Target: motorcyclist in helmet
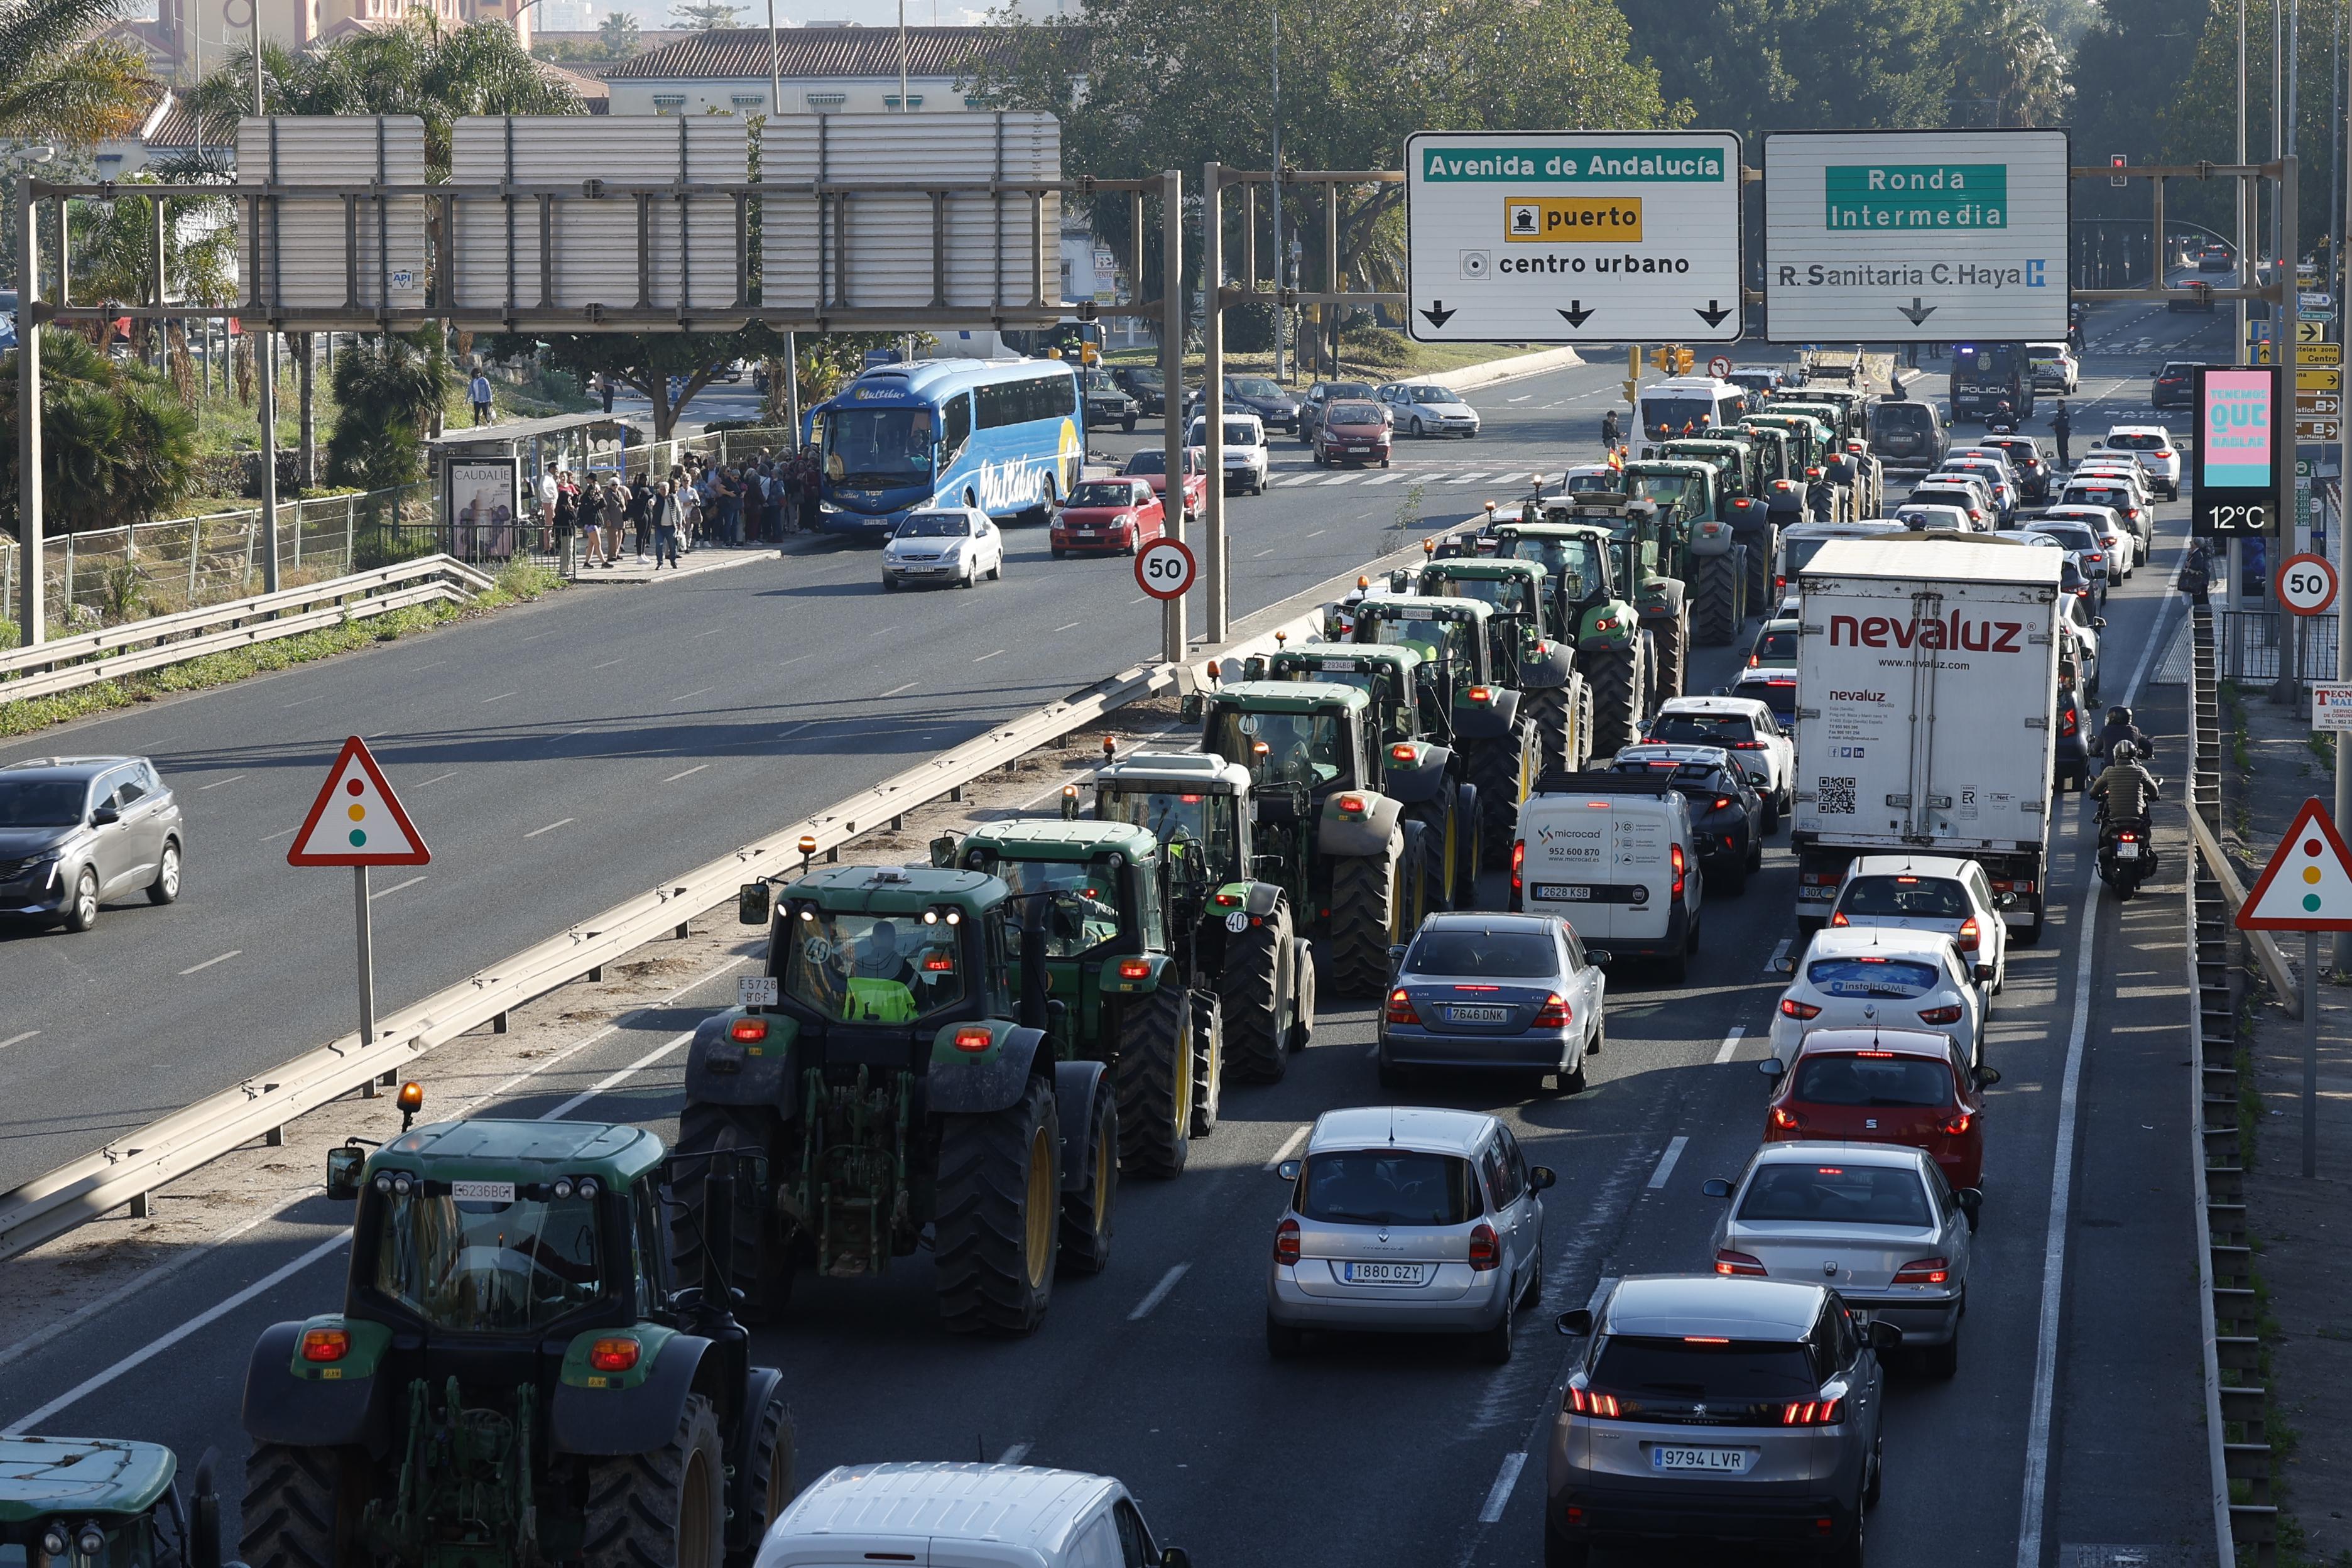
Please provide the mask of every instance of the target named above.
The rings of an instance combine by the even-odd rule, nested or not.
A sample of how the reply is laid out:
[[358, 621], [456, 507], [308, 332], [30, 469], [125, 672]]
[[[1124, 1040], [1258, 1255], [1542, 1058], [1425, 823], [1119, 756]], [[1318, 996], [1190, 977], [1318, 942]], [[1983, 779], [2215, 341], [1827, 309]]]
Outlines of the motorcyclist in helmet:
[[2092, 741], [2090, 750], [2095, 756], [2112, 757], [2114, 747], [2126, 742], [2131, 743], [2138, 756], [2145, 759], [2152, 756], [2152, 744], [2147, 735], [2136, 725], [2132, 710], [2127, 705], [2116, 704], [2107, 708], [2100, 732]]
[[2089, 786], [2087, 792], [2100, 801], [2099, 821], [2104, 833], [2109, 824], [2146, 823], [2159, 792], [2158, 781], [2140, 763], [2141, 749], [2130, 740], [2118, 740], [2109, 748], [2107, 765]]

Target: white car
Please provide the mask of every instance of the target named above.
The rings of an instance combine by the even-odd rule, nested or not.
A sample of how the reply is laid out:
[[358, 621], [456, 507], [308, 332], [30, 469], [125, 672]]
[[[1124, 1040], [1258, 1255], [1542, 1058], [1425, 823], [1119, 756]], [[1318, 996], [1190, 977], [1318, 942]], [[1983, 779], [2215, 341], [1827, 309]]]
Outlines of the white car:
[[[2126, 487], [2135, 498], [2135, 502], [2144, 513], [2151, 511], [2158, 496], [2158, 487], [2134, 461], [2115, 454], [2087, 456], [2069, 475], [2069, 483], [2085, 485], [2102, 482], [2113, 482]], [[2144, 528], [2147, 524], [2144, 516], [2137, 525]]]
[[1944, 856], [1886, 854], [1858, 857], [1850, 862], [1837, 893], [1828, 924], [1834, 929], [1858, 927], [1930, 931], [1951, 937], [1964, 964], [1973, 966], [1988, 997], [2004, 987], [2008, 932], [2000, 905], [1980, 864], [1969, 858]]
[[1575, 465], [1565, 470], [1561, 486], [1563, 493], [1570, 496], [1596, 493], [1623, 493], [1627, 486], [1622, 470], [1612, 465]]
[[1002, 578], [1004, 563], [1003, 533], [982, 510], [965, 507], [932, 507], [908, 513], [884, 547], [880, 572], [886, 592], [920, 583], [971, 588], [982, 578]]
[[2114, 509], [2085, 506], [2063, 506], [2048, 510], [2033, 521], [2055, 523], [2079, 522], [2089, 528], [2105, 547], [2110, 558], [2119, 563], [2119, 580], [2127, 580], [2138, 567], [2142, 553], [2139, 537]]
[[1943, 1034], [1975, 1065], [1981, 1054], [1984, 1001], [1951, 938], [1939, 932], [1865, 926], [1843, 930], [1833, 925], [1816, 932], [1801, 957], [1780, 961], [1790, 978], [1772, 1017], [1769, 1040], [1771, 1058], [1786, 1068], [1793, 1063], [1804, 1036], [1822, 1028], [1931, 1028]]
[[2179, 449], [2165, 426], [2155, 425], [2113, 426], [2099, 447], [2130, 452], [2160, 487], [2167, 500], [2179, 500], [2182, 466]]
[[2026, 345], [2031, 376], [2035, 389], [2053, 389], [2068, 395], [2075, 395], [2079, 383], [2079, 364], [2068, 345], [2062, 342], [2031, 342]]
[[[1223, 416], [1223, 467], [1227, 490], [1238, 489], [1252, 494], [1262, 494], [1267, 484], [1270, 468], [1270, 450], [1263, 420], [1254, 413], [1228, 413]], [[1194, 416], [1187, 436], [1187, 446], [1206, 448], [1205, 418]]]
[[1790, 805], [1795, 746], [1765, 703], [1755, 699], [1726, 696], [1680, 696], [1666, 700], [1644, 728], [1642, 738], [1648, 742], [1718, 746], [1729, 752], [1766, 802], [1765, 832], [1770, 833]]
[[1116, 1479], [1072, 1471], [1003, 1464], [898, 1462], [836, 1467], [801, 1491], [772, 1525], [759, 1546], [753, 1568], [833, 1568], [843, 1563], [957, 1563], [977, 1568], [1117, 1568], [1134, 1563], [1190, 1568], [1182, 1549], [1158, 1543], [1128, 1489]]
[[2124, 562], [2106, 550], [2104, 532], [2095, 524], [2070, 518], [2044, 516], [2031, 520], [2019, 531], [2021, 541], [2030, 542], [2035, 536], [2055, 538], [2077, 557], [2084, 569], [2102, 583], [2102, 603], [2105, 597], [2105, 590], [2121, 583]]
[[1982, 522], [1971, 521], [1966, 510], [1956, 506], [1906, 503], [1896, 509], [1894, 519], [1913, 531], [1941, 531], [1960, 532], [1990, 531]]
[[1379, 386], [1375, 396], [1391, 412], [1395, 431], [1402, 436], [1460, 436], [1465, 438], [1475, 437], [1481, 429], [1481, 417], [1459, 395], [1445, 387], [1428, 382], [1398, 382]]
[[2099, 660], [2100, 654], [2099, 633], [2106, 625], [2105, 617], [2093, 615], [2085, 606], [2082, 599], [2071, 595], [2061, 595], [2060, 599], [2060, 615], [2080, 652], [2081, 674], [2086, 699], [2096, 702], [2100, 694]]

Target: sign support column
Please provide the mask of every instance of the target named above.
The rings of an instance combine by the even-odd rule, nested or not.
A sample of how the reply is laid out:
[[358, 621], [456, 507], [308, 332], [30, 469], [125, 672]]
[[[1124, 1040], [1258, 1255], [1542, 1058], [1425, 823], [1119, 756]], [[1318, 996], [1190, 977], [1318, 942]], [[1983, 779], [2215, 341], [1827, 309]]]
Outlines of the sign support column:
[[[299, 867], [348, 866], [352, 869], [361, 1053], [364, 1054], [376, 1042], [370, 876], [370, 867], [429, 865], [431, 854], [361, 738], [352, 736], [345, 742], [287, 853], [288, 864]], [[377, 1079], [371, 1079], [364, 1092], [373, 1098]], [[394, 1081], [388, 1073], [380, 1081]]]
[[[2335, 536], [2336, 560], [2345, 565], [2352, 565], [2352, 410], [2346, 410], [2338, 426], [2339, 464]], [[2352, 765], [2347, 765], [2344, 736], [2336, 737], [2333, 797], [2334, 817], [2339, 822], [2352, 816]], [[2347, 621], [2345, 606], [2338, 602], [2336, 679], [2340, 684], [2352, 684], [2352, 640], [2344, 636]], [[2332, 944], [2335, 969], [2352, 969], [2352, 932], [2337, 932]], [[2338, 310], [2352, 310], [2352, 262], [2340, 268], [2346, 281], [2338, 286]], [[2346, 196], [2342, 212], [2352, 215], [2352, 158], [2346, 158], [2343, 176]], [[2340, 230], [2334, 241], [2339, 261], [2348, 256]], [[2347, 135], [2352, 135], [2352, 103], [2347, 103], [2345, 123]]]
[[1223, 276], [1222, 165], [1213, 161], [1205, 165], [1202, 201], [1204, 249], [1202, 254], [1203, 340], [1202, 416], [1204, 427], [1204, 462], [1208, 481], [1204, 499], [1206, 591], [1203, 637], [1211, 645], [1222, 643], [1226, 636], [1227, 564], [1223, 472]]
[[[357, 967], [360, 1032], [362, 1051], [375, 1039], [370, 876], [369, 868], [364, 864], [353, 867], [357, 952]], [[373, 1099], [376, 1083], [372, 1078], [364, 1088], [364, 1097]]]
[[[2296, 491], [2297, 423], [2290, 402], [2284, 439], [2273, 438], [2273, 448], [2283, 513], [2265, 548], [2263, 600], [2274, 608], [2273, 622], [2279, 637], [2279, 679], [2272, 693], [2273, 702], [2294, 705], [2301, 702], [2300, 633], [2275, 593], [2277, 564], [2293, 548], [2292, 506]], [[2291, 155], [2283, 157], [2277, 200], [2282, 248], [2274, 258], [2274, 296], [2272, 311], [2284, 384], [2291, 397], [2299, 386], [2300, 347], [2298, 272], [2299, 232], [2297, 160]]]
[[[1169, 169], [1160, 177], [1163, 231], [1161, 305], [1162, 309], [1163, 447], [1164, 454], [1163, 526], [1165, 536], [1187, 543], [1184, 519], [1184, 437], [1181, 365], [1186, 315], [1182, 282], [1182, 216], [1180, 171]], [[1163, 660], [1181, 664], [1189, 654], [1184, 601], [1178, 596], [1163, 605]]]
[[23, 645], [30, 648], [45, 641], [45, 602], [41, 348], [42, 328], [38, 304], [38, 206], [33, 195], [34, 178], [28, 170], [20, 179], [18, 268], [21, 304], [17, 322], [18, 351], [19, 471], [20, 617]]

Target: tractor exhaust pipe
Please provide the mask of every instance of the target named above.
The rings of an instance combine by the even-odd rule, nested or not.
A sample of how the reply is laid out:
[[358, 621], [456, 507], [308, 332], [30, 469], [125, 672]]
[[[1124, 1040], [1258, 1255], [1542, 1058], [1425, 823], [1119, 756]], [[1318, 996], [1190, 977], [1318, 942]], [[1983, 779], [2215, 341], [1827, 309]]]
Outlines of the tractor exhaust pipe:
[[1024, 1027], [1045, 1029], [1049, 1024], [1047, 976], [1045, 950], [1045, 917], [1044, 898], [1033, 897], [1023, 900], [1021, 913], [1022, 942], [1020, 973], [1019, 1022]]

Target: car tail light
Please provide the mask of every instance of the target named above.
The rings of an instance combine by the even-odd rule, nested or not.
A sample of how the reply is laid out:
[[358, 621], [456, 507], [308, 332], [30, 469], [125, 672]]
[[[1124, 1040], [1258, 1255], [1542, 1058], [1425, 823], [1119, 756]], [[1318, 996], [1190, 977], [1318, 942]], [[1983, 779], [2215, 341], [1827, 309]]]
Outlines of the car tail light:
[[1944, 1123], [1940, 1130], [1946, 1136], [1964, 1136], [1972, 1125], [1973, 1118], [1970, 1112], [1961, 1111]]
[[[1570, 1412], [1596, 1417], [1615, 1419], [1621, 1416], [1622, 1406], [1614, 1395], [1587, 1389], [1572, 1383], [1569, 1386], [1564, 1401], [1565, 1406]], [[1571, 1514], [1580, 1511], [1571, 1509]]]
[[1948, 1282], [1949, 1267], [1947, 1258], [1937, 1257], [1907, 1261], [1895, 1274], [1893, 1283], [1898, 1285], [1941, 1285]]
[[346, 1331], [339, 1329], [312, 1329], [305, 1331], [301, 1343], [302, 1360], [311, 1363], [330, 1363], [341, 1361], [350, 1350], [350, 1336]]
[[1851, 925], [1850, 918], [1842, 910], [1833, 912], [1830, 918], [1829, 924], [1834, 927], [1843, 928]]
[[730, 1025], [729, 1032], [730, 1039], [739, 1042], [758, 1042], [766, 1039], [768, 1032], [768, 1023], [764, 1017], [744, 1017], [734, 1020]]
[[959, 1051], [976, 1054], [989, 1049], [992, 1042], [992, 1032], [985, 1026], [966, 1026], [958, 1029], [953, 1037], [954, 1047]]
[[1962, 1009], [1958, 1004], [1931, 1008], [1920, 1009], [1918, 1015], [1923, 1022], [1932, 1025], [1943, 1026], [1958, 1023], [1962, 1016]]
[[1469, 1237], [1468, 1261], [1475, 1271], [1483, 1272], [1496, 1269], [1501, 1262], [1498, 1240], [1493, 1227], [1482, 1222], [1475, 1226]]
[[2153, 455], [2158, 458], [2169, 459], [2175, 455], [2169, 448], [2157, 450]]
[[1786, 1131], [1801, 1128], [1804, 1124], [1804, 1119], [1801, 1114], [1782, 1107], [1775, 1107], [1770, 1110], [1768, 1120], [1771, 1127]]
[[1759, 751], [1766, 749], [1764, 742], [1751, 740], [1748, 742], [1736, 742], [1728, 743], [1727, 749], [1741, 751]]
[[1956, 945], [1963, 950], [1973, 953], [1979, 951], [1981, 939], [1980, 926], [1975, 917], [1971, 916], [1964, 921], [1955, 939]]
[[1780, 1010], [1784, 1016], [1801, 1020], [1809, 1020], [1819, 1016], [1822, 1009], [1818, 1005], [1806, 1003], [1789, 997], [1784, 997], [1780, 1004]]
[[1572, 1012], [1568, 1003], [1556, 994], [1549, 994], [1532, 1019], [1530, 1027], [1566, 1028], [1572, 1023]]
[[1715, 1255], [1714, 1270], [1718, 1276], [1738, 1276], [1763, 1277], [1767, 1272], [1762, 1261], [1749, 1255], [1728, 1249], [1718, 1249]]
[[637, 1364], [641, 1352], [639, 1342], [633, 1338], [617, 1337], [596, 1340], [592, 1345], [589, 1359], [592, 1369], [601, 1372], [625, 1372], [632, 1369]]
[[1525, 852], [1524, 840], [1514, 841], [1512, 849], [1510, 884], [1514, 894], [1518, 893], [1522, 889]]
[[1385, 1010], [1385, 1022], [1399, 1025], [1419, 1025], [1421, 1021], [1408, 993], [1404, 988], [1399, 987], [1390, 993]]
[[1286, 1218], [1277, 1225], [1275, 1240], [1275, 1259], [1278, 1264], [1296, 1265], [1300, 1259], [1300, 1227], [1296, 1220]]
[[1147, 978], [1150, 973], [1150, 963], [1147, 960], [1134, 959], [1121, 961], [1118, 967], [1118, 974], [1122, 979], [1134, 980]]
[[1673, 873], [1672, 896], [1678, 899], [1684, 895], [1685, 880], [1686, 858], [1680, 844], [1670, 845], [1670, 861]]
[[1749, 668], [1760, 668], [1760, 656], [1752, 654], [1747, 663]]
[[1843, 1399], [1832, 1399], [1790, 1402], [1783, 1407], [1780, 1423], [1785, 1426], [1804, 1426], [1834, 1425], [1840, 1420], [1843, 1411]]
[[[1717, 796], [1713, 800], [1711, 810], [1719, 811], [1728, 808], [1732, 803], [1730, 797]], [[1727, 836], [1727, 848], [1730, 844], [1729, 839]]]
[[[2078, 718], [2075, 709], [2071, 704], [2062, 712], [2061, 722], [2061, 733], [2064, 735], [2073, 735], [2077, 732]], [[2083, 596], [2086, 590], [2077, 590], [2078, 596]]]
[[2092, 563], [2100, 563], [2105, 560], [2104, 553], [2099, 552], [2091, 552], [2085, 553], [2085, 559]]

